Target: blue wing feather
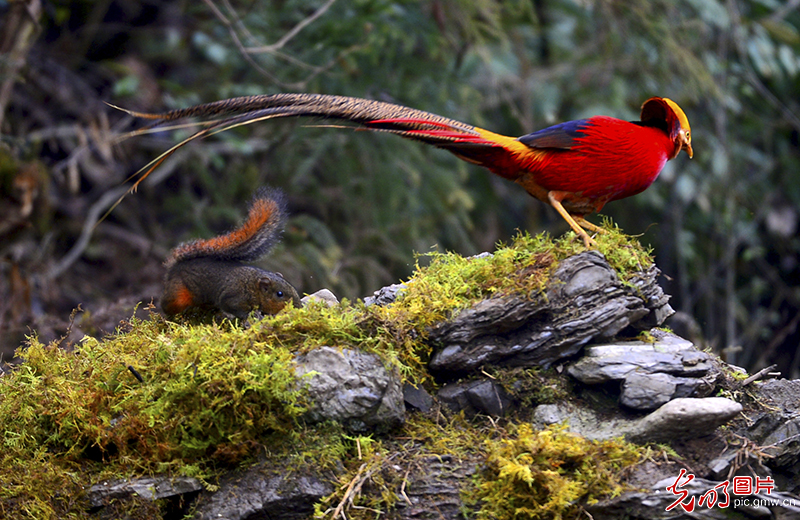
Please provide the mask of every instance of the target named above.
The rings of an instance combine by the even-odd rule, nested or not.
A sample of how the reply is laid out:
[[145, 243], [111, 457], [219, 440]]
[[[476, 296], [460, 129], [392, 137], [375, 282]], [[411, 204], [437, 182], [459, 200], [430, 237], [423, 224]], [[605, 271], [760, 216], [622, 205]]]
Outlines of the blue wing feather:
[[592, 124], [589, 119], [582, 119], [559, 124], [519, 137], [517, 140], [532, 148], [543, 149], [543, 148], [568, 150], [573, 148], [577, 144], [576, 139], [584, 136], [583, 130]]

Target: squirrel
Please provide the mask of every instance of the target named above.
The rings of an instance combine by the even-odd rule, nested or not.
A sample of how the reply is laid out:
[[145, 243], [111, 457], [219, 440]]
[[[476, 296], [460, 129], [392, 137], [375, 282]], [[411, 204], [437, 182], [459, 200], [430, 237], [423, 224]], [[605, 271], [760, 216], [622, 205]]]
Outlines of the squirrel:
[[287, 214], [285, 196], [279, 189], [260, 188], [251, 203], [246, 220], [237, 228], [226, 234], [209, 239], [200, 239], [184, 243], [173, 249], [165, 262], [166, 269], [164, 294], [161, 301], [162, 308], [167, 315], [172, 316], [191, 308], [209, 308], [221, 310], [241, 319], [246, 318], [251, 311], [259, 311], [265, 314], [277, 314], [290, 300], [296, 308], [301, 306], [298, 292], [281, 274], [246, 265], [241, 262], [253, 261], [265, 255], [279, 240], [284, 227]]

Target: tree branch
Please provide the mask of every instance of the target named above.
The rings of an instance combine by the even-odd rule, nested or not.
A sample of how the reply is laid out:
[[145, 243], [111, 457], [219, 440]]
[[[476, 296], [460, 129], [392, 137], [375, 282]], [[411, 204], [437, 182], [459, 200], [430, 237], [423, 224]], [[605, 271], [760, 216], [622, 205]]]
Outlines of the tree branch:
[[302, 20], [293, 28], [275, 43], [267, 46], [255, 47], [247, 48], [246, 51], [250, 53], [271, 53], [281, 49], [303, 29], [324, 14], [336, 0], [326, 0], [328, 1], [309, 16]]

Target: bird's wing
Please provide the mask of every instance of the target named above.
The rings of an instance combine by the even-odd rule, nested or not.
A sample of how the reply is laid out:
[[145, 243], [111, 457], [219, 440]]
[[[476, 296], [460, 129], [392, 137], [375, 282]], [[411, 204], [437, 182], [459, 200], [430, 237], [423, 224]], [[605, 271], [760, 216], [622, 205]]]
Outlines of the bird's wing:
[[589, 119], [582, 119], [563, 123], [556, 125], [519, 137], [517, 140], [531, 148], [542, 149], [556, 149], [569, 150], [580, 143], [576, 140], [585, 135], [583, 130], [592, 124]]

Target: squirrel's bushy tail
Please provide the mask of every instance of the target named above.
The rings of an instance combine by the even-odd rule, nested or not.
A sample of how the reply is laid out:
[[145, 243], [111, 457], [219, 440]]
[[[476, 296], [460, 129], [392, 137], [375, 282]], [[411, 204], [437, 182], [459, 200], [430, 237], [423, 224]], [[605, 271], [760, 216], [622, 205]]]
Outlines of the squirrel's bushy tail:
[[280, 240], [287, 217], [286, 198], [281, 190], [263, 187], [259, 189], [251, 202], [246, 220], [238, 227], [223, 235], [208, 239], [200, 239], [184, 243], [173, 250], [165, 262], [167, 269], [179, 261], [212, 256], [217, 260], [240, 262], [250, 262], [262, 257]]

